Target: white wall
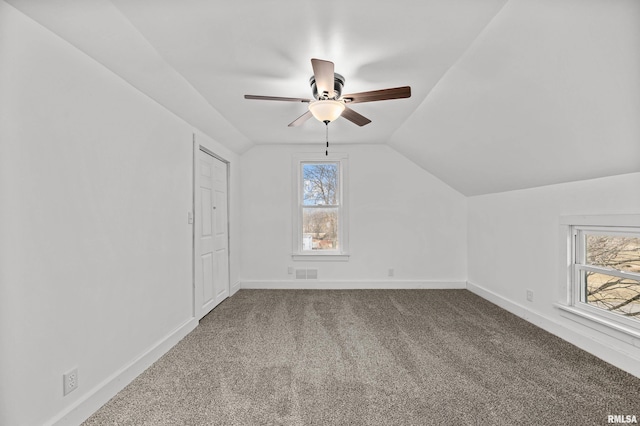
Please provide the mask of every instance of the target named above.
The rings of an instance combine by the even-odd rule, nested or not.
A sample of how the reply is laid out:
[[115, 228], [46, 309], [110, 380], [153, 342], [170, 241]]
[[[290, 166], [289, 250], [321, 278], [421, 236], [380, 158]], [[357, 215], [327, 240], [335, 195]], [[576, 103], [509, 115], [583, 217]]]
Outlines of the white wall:
[[[256, 146], [242, 155], [241, 221], [242, 225], [242, 264], [241, 281], [244, 286], [272, 286], [284, 283], [289, 287], [302, 284], [287, 272], [289, 266], [319, 268], [318, 282], [337, 281], [347, 285], [366, 280], [368, 287], [379, 282], [402, 284], [421, 284], [464, 283], [466, 279], [466, 198], [461, 195], [386, 145], [344, 145], [334, 144], [331, 150], [337, 153], [347, 153], [349, 157], [349, 236], [351, 256], [348, 262], [292, 262], [292, 155], [300, 152], [325, 153], [321, 142], [317, 146], [301, 145], [280, 145]], [[395, 277], [388, 277], [388, 268], [395, 268]]]
[[[32, 425], [56, 422], [74, 424], [88, 408], [96, 408], [195, 325], [192, 316], [192, 230], [186, 215], [192, 207], [192, 138], [193, 128], [93, 60], [12, 8], [0, 1], [0, 265], [0, 425]], [[62, 391], [62, 374], [75, 366], [79, 371], [79, 389], [64, 397]], [[197, 132], [199, 141], [232, 162], [232, 171], [237, 169], [237, 156]], [[232, 281], [237, 281], [239, 255], [232, 251]], [[232, 190], [238, 189], [237, 172], [232, 175]], [[237, 199], [232, 198], [232, 217], [238, 209]]]
[[[564, 286], [560, 275], [563, 250], [560, 235], [560, 215], [637, 214], [640, 210], [640, 173], [624, 175], [468, 198], [468, 278], [470, 289], [509, 309], [533, 322], [636, 375], [640, 376], [640, 341], [631, 339], [624, 342], [565, 318], [553, 305], [561, 300], [560, 289]], [[526, 289], [534, 290], [534, 302], [526, 302]]]

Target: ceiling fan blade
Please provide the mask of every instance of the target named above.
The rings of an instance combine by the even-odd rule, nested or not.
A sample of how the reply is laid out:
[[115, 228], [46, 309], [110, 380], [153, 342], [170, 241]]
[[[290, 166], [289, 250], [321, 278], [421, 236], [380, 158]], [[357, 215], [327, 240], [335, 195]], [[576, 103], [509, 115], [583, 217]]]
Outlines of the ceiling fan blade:
[[341, 116], [350, 121], [358, 125], [359, 126], [363, 126], [370, 123], [372, 121], [367, 118], [356, 112], [347, 106], [345, 106], [345, 110], [342, 112]]
[[310, 118], [312, 117], [312, 115], [311, 111], [307, 111], [295, 120], [288, 125], [288, 127], [296, 127], [301, 125], [305, 122]]
[[323, 92], [327, 92], [329, 98], [334, 98], [334, 66], [333, 62], [317, 59], [311, 59], [318, 94], [322, 96]]
[[342, 95], [342, 99], [350, 103], [358, 103], [405, 98], [409, 98], [411, 95], [411, 90], [410, 86], [399, 87], [379, 90]]
[[282, 97], [267, 96], [253, 95], [244, 95], [245, 100], [246, 99], [257, 100], [268, 100], [277, 101], [300, 102], [304, 102], [308, 103], [312, 101], [309, 99], [300, 98]]

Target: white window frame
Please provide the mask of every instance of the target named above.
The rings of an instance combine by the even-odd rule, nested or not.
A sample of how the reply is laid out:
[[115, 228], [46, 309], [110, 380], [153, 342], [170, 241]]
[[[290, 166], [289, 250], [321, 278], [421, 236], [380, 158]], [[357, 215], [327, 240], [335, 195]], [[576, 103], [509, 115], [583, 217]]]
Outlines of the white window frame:
[[582, 273], [588, 271], [640, 280], [640, 274], [602, 267], [586, 265], [583, 233], [634, 236], [640, 236], [640, 215], [595, 215], [593, 216], [564, 216], [560, 218], [562, 255], [561, 270], [561, 291], [563, 296], [557, 306], [565, 317], [602, 332], [627, 341], [632, 337], [630, 343], [638, 343], [640, 338], [640, 322], [616, 313], [610, 312], [581, 301], [582, 283]]
[[[343, 153], [330, 153], [329, 155], [309, 154], [294, 154], [292, 164], [292, 226], [292, 260], [297, 261], [349, 261], [348, 203], [348, 155]], [[302, 223], [303, 187], [302, 164], [307, 163], [323, 163], [321, 162], [339, 163], [339, 195], [338, 218], [338, 250], [326, 250], [304, 251], [303, 246]]]

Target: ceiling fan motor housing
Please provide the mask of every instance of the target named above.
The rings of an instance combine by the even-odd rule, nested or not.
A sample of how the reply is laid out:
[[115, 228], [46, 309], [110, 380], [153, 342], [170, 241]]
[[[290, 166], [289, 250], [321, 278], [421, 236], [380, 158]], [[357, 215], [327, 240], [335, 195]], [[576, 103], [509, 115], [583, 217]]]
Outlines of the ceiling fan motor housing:
[[[334, 97], [331, 99], [336, 99], [336, 100], [340, 98], [345, 81], [345, 78], [341, 75], [337, 73], [334, 73]], [[315, 76], [311, 76], [309, 82], [312, 89], [313, 95], [316, 100], [327, 99], [324, 94], [319, 94], [317, 88], [316, 83]]]

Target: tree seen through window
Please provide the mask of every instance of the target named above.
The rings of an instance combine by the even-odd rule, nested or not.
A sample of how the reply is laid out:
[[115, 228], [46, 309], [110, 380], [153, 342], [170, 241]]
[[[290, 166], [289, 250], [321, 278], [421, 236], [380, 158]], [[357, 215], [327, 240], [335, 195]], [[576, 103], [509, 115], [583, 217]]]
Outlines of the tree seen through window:
[[339, 232], [339, 206], [340, 202], [339, 185], [339, 163], [333, 162], [320, 162], [316, 163], [302, 163], [303, 189], [302, 223], [303, 231], [303, 250], [336, 250], [339, 246], [338, 236]]

